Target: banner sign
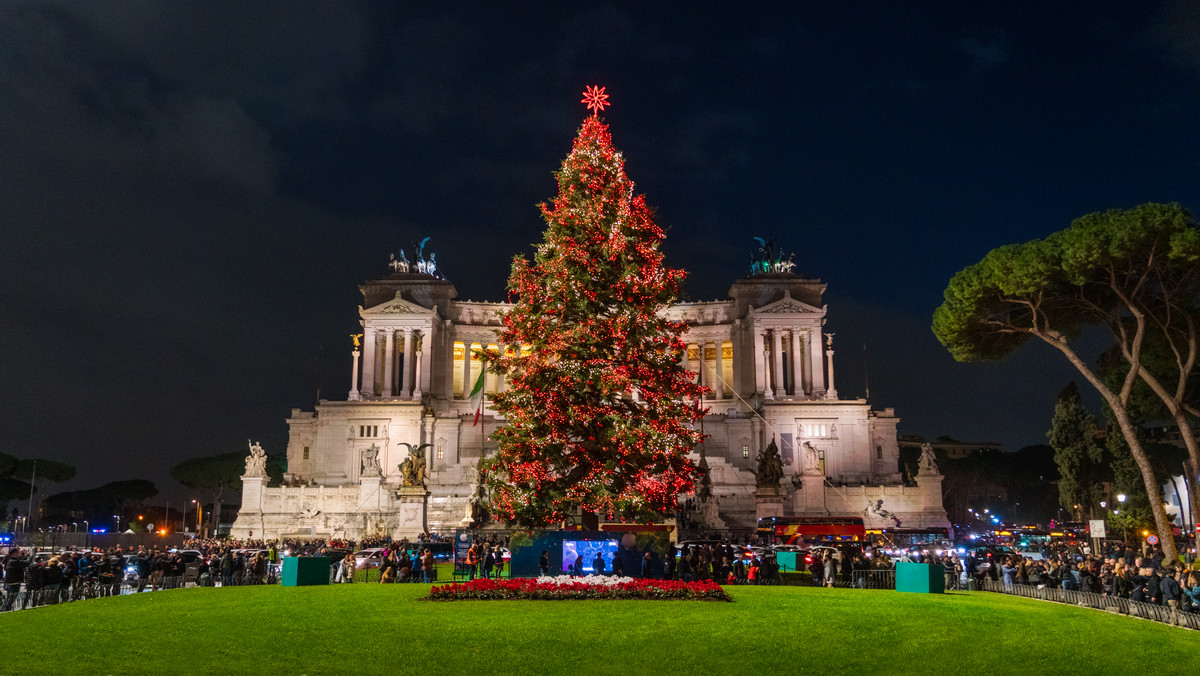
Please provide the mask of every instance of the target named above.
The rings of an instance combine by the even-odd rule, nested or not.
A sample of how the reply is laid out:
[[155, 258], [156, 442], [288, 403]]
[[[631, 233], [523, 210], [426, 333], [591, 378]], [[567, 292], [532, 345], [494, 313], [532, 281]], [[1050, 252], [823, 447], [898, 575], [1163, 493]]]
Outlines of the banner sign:
[[473, 543], [473, 536], [468, 530], [455, 530], [454, 555], [455, 561], [465, 561], [467, 558], [468, 551]]

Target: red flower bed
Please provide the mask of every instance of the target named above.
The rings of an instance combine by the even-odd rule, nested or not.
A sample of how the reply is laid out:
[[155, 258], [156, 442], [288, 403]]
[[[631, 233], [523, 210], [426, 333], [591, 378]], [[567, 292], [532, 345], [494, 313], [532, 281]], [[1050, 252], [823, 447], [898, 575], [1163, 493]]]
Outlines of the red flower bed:
[[668, 600], [703, 600], [732, 601], [715, 581], [686, 582], [670, 580], [640, 579], [613, 585], [597, 585], [581, 583], [563, 584], [539, 583], [535, 578], [502, 580], [488, 579], [477, 579], [464, 583], [453, 583], [431, 587], [430, 600], [580, 600], [613, 599]]

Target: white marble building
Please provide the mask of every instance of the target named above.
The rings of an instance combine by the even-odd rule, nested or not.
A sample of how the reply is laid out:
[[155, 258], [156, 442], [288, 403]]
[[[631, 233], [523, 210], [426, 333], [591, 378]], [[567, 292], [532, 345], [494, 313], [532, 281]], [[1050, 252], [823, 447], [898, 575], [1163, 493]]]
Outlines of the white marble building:
[[[478, 427], [467, 397], [481, 368], [471, 350], [521, 350], [519, 345], [496, 345], [496, 333], [506, 304], [458, 300], [454, 285], [427, 273], [397, 271], [361, 284], [361, 348], [351, 352], [352, 388], [345, 401], [322, 400], [314, 411], [292, 410], [287, 453], [290, 486], [267, 487], [260, 476], [246, 476], [241, 511], [233, 529], [234, 537], [296, 535], [356, 538], [371, 534], [412, 535], [423, 530], [448, 531], [461, 525], [474, 489], [475, 467], [481, 452], [495, 453], [486, 436], [504, 421], [486, 410]], [[892, 409], [873, 410], [865, 399], [839, 399], [835, 385], [833, 335], [822, 338], [827, 310], [821, 303], [825, 284], [783, 271], [735, 280], [726, 300], [675, 304], [667, 313], [688, 322], [686, 367], [714, 391], [704, 403], [711, 409], [702, 424], [709, 437], [704, 446], [717, 508], [707, 510], [711, 526], [745, 534], [756, 526], [755, 470], [757, 453], [775, 438], [785, 465], [778, 508], [785, 515], [863, 515], [869, 528], [949, 526], [941, 501], [941, 475], [924, 474], [918, 487], [903, 487], [898, 469], [897, 418]], [[427, 489], [401, 488], [400, 463], [420, 445], [426, 445]], [[803, 482], [797, 457], [805, 441], [819, 452], [819, 468]], [[363, 450], [377, 448], [381, 477], [363, 473]], [[503, 377], [488, 374], [485, 389], [491, 394], [506, 387]]]

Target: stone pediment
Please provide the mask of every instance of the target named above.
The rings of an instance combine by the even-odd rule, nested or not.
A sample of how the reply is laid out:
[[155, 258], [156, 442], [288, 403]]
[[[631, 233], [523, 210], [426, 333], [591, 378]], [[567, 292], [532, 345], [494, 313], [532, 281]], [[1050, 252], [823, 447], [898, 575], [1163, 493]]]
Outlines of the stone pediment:
[[757, 309], [751, 311], [751, 315], [776, 314], [815, 314], [823, 316], [825, 313], [825, 308], [818, 308], [795, 299], [791, 297], [790, 292], [785, 292], [784, 297], [779, 300]]
[[360, 307], [360, 316], [402, 316], [407, 315], [415, 317], [436, 317], [437, 312], [406, 300], [401, 296], [401, 292], [397, 292], [395, 298], [370, 308], [364, 309]]

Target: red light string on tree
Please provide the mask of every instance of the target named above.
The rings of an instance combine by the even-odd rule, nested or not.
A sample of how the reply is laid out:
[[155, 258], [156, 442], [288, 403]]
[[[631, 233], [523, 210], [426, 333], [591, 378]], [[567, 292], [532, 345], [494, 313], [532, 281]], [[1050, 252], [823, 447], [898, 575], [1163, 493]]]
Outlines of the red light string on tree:
[[685, 273], [665, 267], [659, 247], [665, 235], [624, 170], [624, 157], [613, 147], [608, 127], [595, 115], [608, 104], [603, 87], [588, 87], [584, 101], [591, 111], [557, 174], [559, 195], [540, 208], [548, 229], [531, 262], [520, 256], [514, 261], [508, 290], [514, 307], [505, 315], [501, 342], [528, 345], [530, 351], [492, 354], [487, 367], [508, 375], [509, 389], [495, 397], [492, 405], [509, 423], [492, 435], [499, 448], [487, 474], [496, 512], [507, 521], [540, 527], [560, 520], [579, 508], [612, 518], [641, 519], [673, 510], [677, 494], [691, 491], [696, 469], [686, 456], [702, 439], [694, 423], [706, 412], [695, 405], [705, 391], [681, 365], [683, 324], [665, 319], [661, 312], [672, 303]]

